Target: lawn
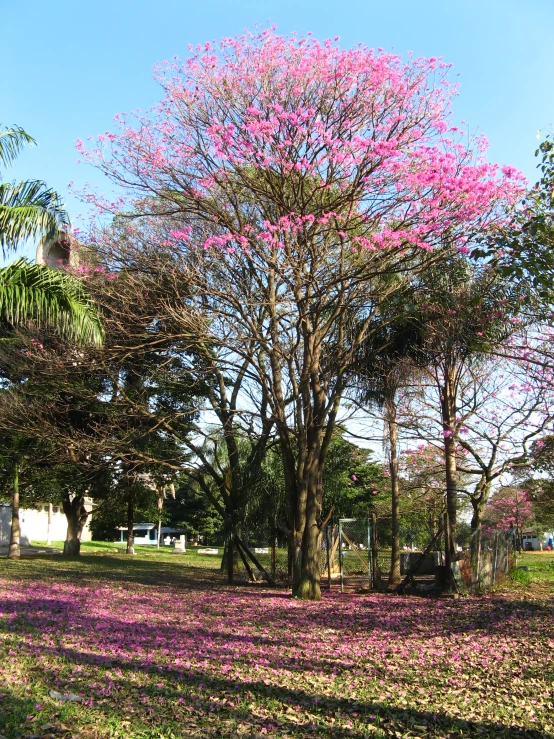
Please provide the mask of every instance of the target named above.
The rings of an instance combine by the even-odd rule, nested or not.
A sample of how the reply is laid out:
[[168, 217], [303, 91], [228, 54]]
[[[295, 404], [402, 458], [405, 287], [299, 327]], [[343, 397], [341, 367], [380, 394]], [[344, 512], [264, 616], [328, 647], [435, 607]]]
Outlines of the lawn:
[[497, 595], [459, 600], [329, 593], [318, 603], [297, 602], [284, 592], [256, 586], [229, 587], [222, 584], [218, 558], [150, 551], [131, 558], [90, 545], [79, 561], [55, 556], [0, 562], [0, 594], [1, 734], [7, 738], [57, 736], [149, 738], [192, 737], [452, 737], [456, 736], [533, 737], [553, 736], [554, 572], [554, 555], [525, 555], [519, 563], [530, 567], [532, 585], [517, 584]]

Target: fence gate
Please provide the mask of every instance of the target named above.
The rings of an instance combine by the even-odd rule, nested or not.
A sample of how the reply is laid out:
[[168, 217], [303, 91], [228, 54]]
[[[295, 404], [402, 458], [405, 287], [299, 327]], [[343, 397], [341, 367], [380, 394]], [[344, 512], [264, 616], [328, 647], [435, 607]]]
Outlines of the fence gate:
[[357, 519], [339, 519], [337, 530], [337, 542], [338, 568], [340, 576], [340, 583], [341, 593], [345, 588], [352, 589], [367, 588], [372, 586], [371, 547], [371, 528], [369, 520]]

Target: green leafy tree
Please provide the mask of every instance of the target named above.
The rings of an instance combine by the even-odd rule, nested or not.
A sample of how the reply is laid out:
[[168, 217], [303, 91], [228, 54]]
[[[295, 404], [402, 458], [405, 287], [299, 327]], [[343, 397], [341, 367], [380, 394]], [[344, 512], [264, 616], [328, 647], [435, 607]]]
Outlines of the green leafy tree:
[[533, 290], [528, 294], [531, 299], [537, 294], [547, 306], [551, 306], [554, 295], [554, 142], [553, 135], [549, 134], [536, 150], [535, 155], [539, 160], [540, 178], [528, 192], [508, 225], [492, 238], [486, 235], [472, 252], [472, 256], [476, 258], [486, 257], [495, 267], [502, 276], [517, 279], [527, 284]]

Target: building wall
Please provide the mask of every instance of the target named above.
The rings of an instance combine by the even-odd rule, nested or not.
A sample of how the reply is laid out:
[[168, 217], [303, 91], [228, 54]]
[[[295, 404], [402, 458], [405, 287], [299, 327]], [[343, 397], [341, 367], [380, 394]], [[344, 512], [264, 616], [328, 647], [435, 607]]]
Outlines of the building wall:
[[[48, 541], [48, 505], [44, 504], [36, 509], [20, 509], [21, 546], [27, 546], [37, 541]], [[60, 506], [54, 506], [50, 531], [50, 541], [65, 541], [67, 530], [67, 520]], [[8, 505], [0, 505], [0, 546], [9, 546], [12, 512], [12, 508]], [[81, 541], [91, 541], [91, 535], [89, 526], [90, 515], [81, 535]]]
[[58, 269], [64, 267], [76, 268], [79, 266], [78, 249], [77, 241], [68, 233], [60, 232], [56, 238], [44, 238], [38, 244], [36, 252], [36, 264], [44, 264], [54, 269]]

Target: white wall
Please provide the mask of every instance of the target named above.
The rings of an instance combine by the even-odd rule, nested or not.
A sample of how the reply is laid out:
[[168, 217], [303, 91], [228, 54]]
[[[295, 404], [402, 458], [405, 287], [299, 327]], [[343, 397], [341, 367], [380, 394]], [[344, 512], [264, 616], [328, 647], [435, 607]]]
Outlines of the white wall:
[[[46, 542], [48, 535], [48, 504], [34, 509], [20, 509], [21, 546], [27, 546], [36, 541]], [[50, 541], [65, 541], [67, 530], [67, 520], [60, 506], [54, 506], [50, 531]], [[9, 546], [12, 510], [11, 506], [0, 505], [0, 546]], [[81, 541], [91, 541], [91, 533], [87, 522], [82, 532]]]

